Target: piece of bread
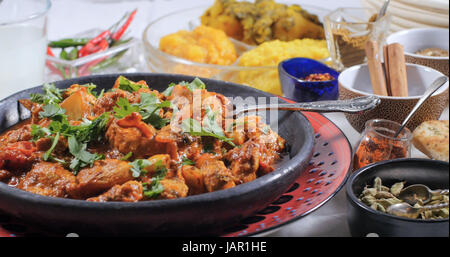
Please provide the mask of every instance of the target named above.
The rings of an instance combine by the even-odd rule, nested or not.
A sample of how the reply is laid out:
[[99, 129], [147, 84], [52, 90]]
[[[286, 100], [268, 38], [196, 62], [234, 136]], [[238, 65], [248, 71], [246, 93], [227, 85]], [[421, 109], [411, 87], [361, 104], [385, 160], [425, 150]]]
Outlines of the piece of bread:
[[432, 120], [430, 121], [426, 121], [421, 124], [414, 130], [413, 135], [413, 143], [416, 148], [432, 159], [445, 161], [449, 161], [449, 120]]

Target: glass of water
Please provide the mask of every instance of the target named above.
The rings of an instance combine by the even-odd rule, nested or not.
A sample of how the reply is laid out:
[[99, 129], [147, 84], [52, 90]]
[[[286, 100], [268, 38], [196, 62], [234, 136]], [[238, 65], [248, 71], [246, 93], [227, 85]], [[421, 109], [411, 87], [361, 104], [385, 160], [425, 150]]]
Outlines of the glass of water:
[[40, 85], [44, 82], [45, 66], [47, 42], [47, 31], [46, 27], [47, 21], [47, 15], [51, 5], [50, 0], [0, 0], [0, 100], [16, 92], [32, 87]]

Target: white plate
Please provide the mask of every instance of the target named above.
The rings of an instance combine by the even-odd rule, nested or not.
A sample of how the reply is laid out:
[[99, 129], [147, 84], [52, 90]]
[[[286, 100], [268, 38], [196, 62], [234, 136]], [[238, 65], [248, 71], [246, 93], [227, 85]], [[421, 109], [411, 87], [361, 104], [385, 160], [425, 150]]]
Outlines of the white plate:
[[[448, 1], [438, 0], [430, 0], [424, 1], [420, 0], [397, 0], [391, 2], [388, 8], [388, 12], [390, 12], [392, 16], [392, 22], [390, 32], [395, 32], [401, 30], [413, 28], [433, 27], [448, 28], [449, 24], [449, 5]], [[379, 9], [384, 2], [384, 0], [362, 0], [362, 4], [367, 7]]]

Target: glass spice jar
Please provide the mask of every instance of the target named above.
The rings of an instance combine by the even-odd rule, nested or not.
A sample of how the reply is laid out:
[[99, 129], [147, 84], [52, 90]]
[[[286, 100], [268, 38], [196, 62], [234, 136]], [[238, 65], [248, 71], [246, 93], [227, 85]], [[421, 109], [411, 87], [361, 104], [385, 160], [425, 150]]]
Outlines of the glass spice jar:
[[369, 164], [385, 160], [388, 160], [400, 158], [409, 158], [411, 154], [411, 142], [412, 134], [410, 130], [405, 127], [398, 136], [394, 138], [395, 132], [400, 128], [401, 124], [393, 121], [381, 119], [374, 119], [366, 122], [365, 129], [362, 134], [361, 138], [357, 144], [355, 150], [353, 165], [354, 170], [359, 169]]

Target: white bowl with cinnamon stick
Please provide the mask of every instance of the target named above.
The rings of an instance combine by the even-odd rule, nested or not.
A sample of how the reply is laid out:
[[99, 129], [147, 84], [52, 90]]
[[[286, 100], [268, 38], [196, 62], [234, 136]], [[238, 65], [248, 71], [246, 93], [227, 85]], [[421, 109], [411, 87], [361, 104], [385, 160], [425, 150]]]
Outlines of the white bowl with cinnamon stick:
[[[380, 104], [374, 109], [360, 114], [346, 114], [346, 117], [355, 130], [362, 133], [366, 121], [380, 118], [395, 121], [401, 124], [429, 85], [443, 73], [425, 66], [414, 64], [396, 64], [403, 66], [397, 69], [392, 69], [390, 73], [393, 79], [389, 80], [390, 90], [387, 89], [386, 80], [380, 77], [371, 79], [371, 74], [368, 63], [347, 68], [338, 76], [340, 99], [349, 99], [362, 96], [373, 95], [378, 95], [381, 100]], [[448, 98], [449, 86], [448, 82], [443, 86], [428, 99], [406, 126], [412, 130], [424, 121], [431, 120], [438, 120], [447, 104]], [[372, 85], [373, 81], [382, 81], [377, 85]], [[381, 88], [380, 84], [386, 86], [384, 90]], [[396, 95], [389, 95], [389, 90]], [[384, 72], [384, 63], [380, 63], [383, 65], [382, 71]], [[376, 72], [372, 68], [372, 74]]]
[[443, 73], [444, 75], [449, 76], [449, 28], [416, 28], [414, 29], [403, 30], [392, 34], [387, 38], [387, 44], [400, 43], [404, 48], [405, 61], [408, 63], [420, 64], [437, 70]]

